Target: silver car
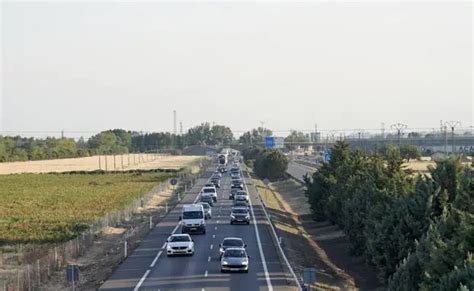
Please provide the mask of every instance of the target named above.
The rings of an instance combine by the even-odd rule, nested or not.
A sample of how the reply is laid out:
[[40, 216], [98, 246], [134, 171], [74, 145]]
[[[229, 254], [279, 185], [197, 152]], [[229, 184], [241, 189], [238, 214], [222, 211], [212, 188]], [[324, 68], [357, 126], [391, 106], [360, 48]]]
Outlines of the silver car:
[[249, 198], [248, 194], [244, 191], [238, 191], [234, 196], [235, 201], [242, 201], [249, 202]]
[[248, 273], [249, 267], [249, 257], [246, 252], [245, 248], [227, 248], [221, 258], [221, 272], [223, 273], [229, 271], [233, 271], [242, 272]]
[[247, 245], [244, 242], [241, 238], [233, 237], [226, 237], [226, 239], [225, 237], [220, 245], [219, 243], [219, 255], [221, 258], [227, 248], [246, 248]]

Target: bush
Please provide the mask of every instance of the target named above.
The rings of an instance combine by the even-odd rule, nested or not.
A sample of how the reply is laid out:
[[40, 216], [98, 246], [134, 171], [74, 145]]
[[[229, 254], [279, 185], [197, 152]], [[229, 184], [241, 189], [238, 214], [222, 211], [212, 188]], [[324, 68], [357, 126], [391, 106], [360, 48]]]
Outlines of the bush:
[[285, 177], [288, 164], [288, 160], [286, 156], [281, 152], [277, 150], [265, 150], [262, 154], [257, 157], [254, 164], [254, 170], [257, 175], [262, 178], [267, 178], [271, 180], [275, 180], [280, 179]]

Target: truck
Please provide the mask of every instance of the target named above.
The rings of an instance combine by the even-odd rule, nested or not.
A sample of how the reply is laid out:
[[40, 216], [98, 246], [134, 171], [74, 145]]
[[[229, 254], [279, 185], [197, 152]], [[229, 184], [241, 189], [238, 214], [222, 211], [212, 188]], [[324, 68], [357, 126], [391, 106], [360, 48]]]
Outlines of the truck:
[[181, 222], [181, 233], [199, 233], [204, 234], [206, 233], [206, 229], [205, 212], [203, 206], [199, 204], [190, 204], [186, 205], [183, 205], [182, 214], [179, 218]]
[[220, 153], [222, 154], [218, 154], [218, 164], [222, 166], [226, 166], [228, 162], [228, 154], [226, 153]]

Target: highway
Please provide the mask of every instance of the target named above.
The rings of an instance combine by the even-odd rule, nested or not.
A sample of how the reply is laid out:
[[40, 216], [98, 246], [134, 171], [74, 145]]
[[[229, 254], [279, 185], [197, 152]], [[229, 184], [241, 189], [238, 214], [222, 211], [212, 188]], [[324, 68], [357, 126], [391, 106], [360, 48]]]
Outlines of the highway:
[[303, 177], [305, 174], [309, 173], [309, 175], [310, 175], [316, 171], [316, 169], [311, 167], [307, 166], [294, 162], [290, 162], [288, 165], [287, 173], [289, 174], [296, 179], [300, 181], [304, 182]]
[[[251, 201], [252, 209], [251, 225], [230, 225], [230, 215], [232, 200], [227, 199], [230, 188], [230, 178], [226, 173], [221, 181], [221, 187], [218, 191], [218, 201], [212, 209], [212, 219], [207, 220], [206, 235], [192, 235], [195, 242], [195, 255], [188, 257], [166, 257], [165, 241], [172, 232], [180, 233], [178, 222], [183, 204], [190, 204], [197, 200], [200, 189], [207, 181], [212, 172], [205, 172], [188, 194], [184, 196], [183, 201], [164, 218], [143, 240], [138, 248], [121, 264], [107, 281], [101, 286], [100, 290], [228, 290], [297, 290], [294, 285], [290, 285], [284, 272], [285, 268], [280, 261], [276, 247], [273, 242], [272, 235], [260, 202], [256, 197], [256, 190], [248, 176], [244, 174], [245, 181]], [[224, 237], [241, 237], [247, 245], [247, 251], [250, 257], [249, 273], [220, 273], [219, 246]]]

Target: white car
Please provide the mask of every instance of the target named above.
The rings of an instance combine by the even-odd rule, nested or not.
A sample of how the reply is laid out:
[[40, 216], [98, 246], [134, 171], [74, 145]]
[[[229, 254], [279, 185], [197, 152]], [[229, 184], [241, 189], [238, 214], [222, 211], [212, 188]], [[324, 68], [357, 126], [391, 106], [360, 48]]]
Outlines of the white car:
[[208, 196], [212, 197], [215, 202], [217, 201], [217, 191], [215, 187], [203, 187], [200, 194], [202, 195], [200, 196]]
[[166, 245], [167, 256], [178, 255], [190, 255], [190, 256], [194, 255], [194, 243], [190, 235], [188, 234], [172, 234], [168, 239]]
[[242, 191], [238, 191], [234, 196], [234, 200], [237, 201], [242, 201], [249, 202], [249, 197], [247, 193], [248, 192]]

